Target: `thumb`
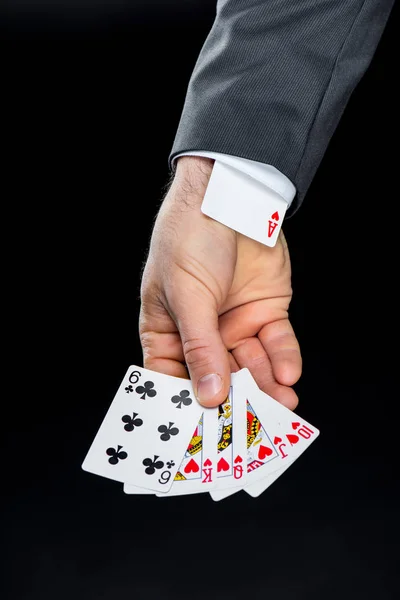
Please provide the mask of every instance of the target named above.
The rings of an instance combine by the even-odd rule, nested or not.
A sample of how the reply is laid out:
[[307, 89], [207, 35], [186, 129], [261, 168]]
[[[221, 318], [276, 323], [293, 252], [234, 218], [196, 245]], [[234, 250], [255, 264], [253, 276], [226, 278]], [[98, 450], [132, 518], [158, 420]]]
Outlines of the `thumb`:
[[202, 300], [186, 297], [181, 304], [180, 313], [177, 317], [177, 324], [180, 334], [185, 360], [197, 399], [204, 407], [215, 407], [222, 403], [228, 395], [230, 383], [230, 367], [228, 353], [220, 334], [218, 324], [218, 315], [215, 308]]

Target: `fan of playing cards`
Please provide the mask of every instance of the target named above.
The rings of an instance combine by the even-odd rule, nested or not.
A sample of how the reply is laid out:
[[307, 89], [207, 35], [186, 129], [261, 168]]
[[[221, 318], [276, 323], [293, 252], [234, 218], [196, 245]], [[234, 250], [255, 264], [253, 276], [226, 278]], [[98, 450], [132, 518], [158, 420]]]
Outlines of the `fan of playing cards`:
[[83, 470], [124, 483], [126, 494], [155, 494], [159, 497], [209, 492], [214, 501], [221, 500], [243, 489], [253, 497], [259, 496], [290, 466], [319, 435], [319, 431], [294, 413], [260, 390], [248, 369], [231, 374], [231, 384], [228, 398], [218, 408], [204, 408], [197, 400], [190, 380], [170, 376], [132, 365], [121, 384], [82, 465]]

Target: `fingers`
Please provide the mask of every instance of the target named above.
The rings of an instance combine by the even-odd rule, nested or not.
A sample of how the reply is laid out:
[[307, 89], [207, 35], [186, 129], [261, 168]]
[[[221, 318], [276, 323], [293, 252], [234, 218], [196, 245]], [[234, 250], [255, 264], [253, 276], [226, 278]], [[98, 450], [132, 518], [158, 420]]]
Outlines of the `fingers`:
[[[249, 337], [238, 344], [231, 352], [227, 352], [225, 339], [222, 339], [224, 327], [217, 328], [218, 318], [212, 307], [207, 308], [207, 302], [187, 299], [179, 306], [180, 333], [171, 317], [165, 310], [152, 306], [150, 312], [141, 310], [140, 323], [144, 367], [173, 376], [187, 379], [190, 376], [200, 402], [206, 406], [215, 406], [224, 401], [229, 389], [231, 372], [236, 372], [241, 368], [248, 368], [261, 389], [292, 410], [298, 405], [297, 394], [289, 387], [297, 382], [301, 374], [302, 362], [299, 345], [289, 320], [283, 319], [265, 325], [261, 329], [257, 337]], [[205, 377], [205, 385], [199, 386], [200, 377], [214, 373], [223, 377], [221, 390], [216, 384], [221, 383], [218, 378]]]
[[143, 366], [148, 369], [175, 377], [179, 377], [187, 379], [189, 378], [188, 372], [184, 364], [184, 357], [180, 337], [178, 333], [161, 333], [154, 331], [147, 331], [141, 334], [141, 341], [143, 356]]
[[231, 373], [235, 373], [239, 371], [240, 369], [240, 368], [237, 362], [233, 356], [231, 352], [228, 352], [228, 356], [230, 367], [230, 369]]
[[218, 315], [216, 309], [213, 305], [211, 299], [206, 296], [196, 297], [195, 293], [186, 295], [179, 304], [179, 310], [175, 310], [177, 324], [181, 338], [184, 357], [196, 396], [201, 404], [208, 407], [217, 406], [223, 402], [228, 394], [230, 382], [230, 364], [228, 352], [221, 338], [218, 325]]
[[[184, 357], [181, 340], [178, 333], [165, 333], [149, 332], [142, 335], [143, 365], [145, 368], [172, 376], [189, 379], [188, 371], [184, 362]], [[231, 374], [240, 370], [240, 368], [232, 354], [228, 351], [228, 359]], [[159, 355], [163, 352], [163, 356]]]
[[253, 337], [246, 340], [238, 346], [232, 352], [233, 356], [240, 368], [248, 368], [260, 389], [291, 410], [295, 409], [298, 403], [298, 399], [297, 395], [292, 388], [281, 384], [276, 380], [271, 361], [268, 356], [266, 351], [259, 339]]
[[281, 307], [271, 306], [271, 301], [261, 301], [247, 304], [230, 311], [220, 318], [220, 329], [222, 338], [227, 348], [231, 349], [232, 354], [241, 368], [248, 368], [252, 374], [260, 388], [277, 400], [292, 409], [298, 404], [297, 394], [289, 387], [297, 382], [301, 374], [302, 363], [299, 345], [285, 310]]
[[272, 370], [276, 380], [283, 385], [290, 386], [297, 382], [301, 375], [302, 369], [302, 362], [300, 348], [289, 319], [283, 319], [265, 325], [259, 332], [258, 337], [268, 356], [271, 362]]
[[208, 407], [217, 406], [225, 400], [229, 391], [231, 371], [239, 370], [237, 363], [229, 354], [220, 336], [218, 325], [218, 315], [210, 300], [207, 303], [207, 298], [195, 298], [190, 294], [181, 294], [178, 307], [172, 303], [171, 311], [175, 316], [176, 325], [164, 309], [160, 315], [154, 306], [141, 311], [140, 328], [144, 367], [173, 376], [186, 378], [190, 377], [196, 396], [201, 404]]

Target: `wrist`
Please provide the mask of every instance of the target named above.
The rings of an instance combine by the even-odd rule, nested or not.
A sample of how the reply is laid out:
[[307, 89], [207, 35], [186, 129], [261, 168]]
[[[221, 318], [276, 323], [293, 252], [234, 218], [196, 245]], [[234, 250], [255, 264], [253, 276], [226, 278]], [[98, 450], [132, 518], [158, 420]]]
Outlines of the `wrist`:
[[175, 177], [188, 179], [192, 181], [203, 180], [206, 178], [207, 182], [211, 174], [214, 163], [214, 159], [200, 156], [191, 156], [187, 155], [178, 158], [176, 162], [176, 170]]
[[181, 156], [176, 162], [176, 169], [173, 182], [173, 186], [178, 194], [179, 197], [184, 196], [186, 201], [190, 198], [197, 203], [202, 201], [214, 166], [214, 160], [209, 158], [197, 156], [188, 156]]

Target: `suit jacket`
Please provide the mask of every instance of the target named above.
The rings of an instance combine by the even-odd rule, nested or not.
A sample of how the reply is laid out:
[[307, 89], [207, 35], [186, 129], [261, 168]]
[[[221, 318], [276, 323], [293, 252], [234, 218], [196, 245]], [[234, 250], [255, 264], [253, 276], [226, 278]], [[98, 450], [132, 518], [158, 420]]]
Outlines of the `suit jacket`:
[[215, 21], [200, 53], [190, 80], [180, 121], [169, 159], [170, 169], [175, 154], [192, 150], [205, 150], [229, 154], [273, 165], [288, 177], [298, 190], [287, 215], [293, 214], [301, 204], [351, 95], [371, 61], [393, 6], [395, 0], [218, 0]]

